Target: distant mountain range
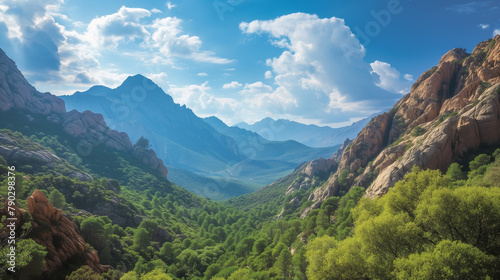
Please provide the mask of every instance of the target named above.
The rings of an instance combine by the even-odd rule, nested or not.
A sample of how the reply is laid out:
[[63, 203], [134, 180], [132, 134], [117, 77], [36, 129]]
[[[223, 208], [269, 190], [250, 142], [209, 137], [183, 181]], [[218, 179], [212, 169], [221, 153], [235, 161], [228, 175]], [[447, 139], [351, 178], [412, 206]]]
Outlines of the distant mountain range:
[[352, 139], [356, 138], [358, 134], [361, 130], [376, 114], [353, 123], [352, 125], [338, 128], [333, 128], [326, 126], [308, 125], [284, 119], [275, 120], [271, 118], [265, 118], [251, 125], [244, 122], [237, 123], [235, 126], [254, 132], [258, 134], [267, 140], [278, 141], [294, 140], [308, 146], [317, 148], [341, 145], [347, 138]]
[[78, 92], [69, 96], [62, 96], [68, 110], [90, 111], [102, 114], [107, 124], [114, 129], [126, 132], [134, 142], [142, 136], [148, 139], [151, 146], [170, 169], [169, 178], [176, 183], [198, 194], [216, 199], [229, 197], [253, 191], [292, 172], [299, 164], [320, 157], [331, 157], [340, 146], [317, 148], [312, 148], [295, 141], [269, 141], [255, 133], [236, 127], [229, 127], [217, 118], [202, 119], [196, 116], [190, 109], [175, 103], [171, 96], [167, 94], [151, 80], [141, 75], [129, 77], [118, 87], [114, 89], [102, 86], [95, 86], [84, 92]]

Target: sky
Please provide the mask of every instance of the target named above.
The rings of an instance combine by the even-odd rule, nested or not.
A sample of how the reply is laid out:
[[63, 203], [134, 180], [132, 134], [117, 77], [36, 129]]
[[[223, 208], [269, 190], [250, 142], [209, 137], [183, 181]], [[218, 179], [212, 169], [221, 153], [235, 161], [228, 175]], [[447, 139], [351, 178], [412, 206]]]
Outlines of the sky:
[[453, 48], [464, 48], [471, 52], [476, 44], [500, 33], [499, 1], [369, 0], [177, 0], [165, 1], [39, 0], [25, 1], [0, 0], [0, 46], [16, 63], [27, 79], [40, 91], [47, 91], [57, 95], [67, 95], [86, 90], [94, 85], [117, 87], [130, 75], [141, 74], [151, 79], [173, 97], [175, 102], [190, 107], [199, 117], [216, 116], [230, 125], [243, 121], [253, 123], [266, 117], [288, 119], [304, 123], [340, 127], [389, 108], [408, 91], [420, 74], [437, 64], [441, 56]]

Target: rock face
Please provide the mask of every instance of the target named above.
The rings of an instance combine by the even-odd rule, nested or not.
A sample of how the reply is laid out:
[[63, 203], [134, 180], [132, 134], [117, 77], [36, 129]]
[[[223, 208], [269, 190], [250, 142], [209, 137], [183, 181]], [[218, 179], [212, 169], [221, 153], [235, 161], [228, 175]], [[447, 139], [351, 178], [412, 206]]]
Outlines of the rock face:
[[9, 59], [3, 50], [0, 49], [0, 111], [6, 111], [12, 108], [25, 109], [31, 112], [44, 115], [57, 114], [63, 114], [66, 110], [63, 100], [54, 96], [49, 93], [40, 93], [26, 81], [24, 77], [18, 69], [13, 61]]
[[0, 131], [0, 155], [9, 162], [13, 162], [21, 166], [28, 165], [32, 166], [33, 170], [32, 171], [38, 172], [43, 170], [42, 167], [46, 167], [50, 169], [57, 169], [61, 170], [61, 173], [72, 178], [78, 178], [83, 181], [91, 181], [93, 177], [75, 168], [60, 158], [51, 151], [43, 147], [37, 143], [31, 141], [21, 136], [16, 136], [6, 132]]
[[[96, 252], [91, 250], [87, 247], [83, 238], [75, 230], [76, 226], [68, 219], [62, 215], [62, 210], [54, 207], [51, 204], [41, 191], [37, 190], [27, 199], [28, 209], [33, 219], [32, 224], [33, 227], [27, 237], [44, 246], [48, 252], [45, 258], [45, 263], [42, 270], [43, 275], [50, 276], [52, 272], [56, 271], [64, 267], [68, 264], [77, 265], [87, 265], [97, 272], [102, 273], [107, 271], [110, 267], [99, 264], [99, 258]], [[16, 207], [16, 215], [19, 226], [25, 222], [21, 213], [27, 211]], [[4, 209], [4, 215], [7, 209]], [[15, 228], [21, 228], [20, 226]]]
[[[444, 55], [437, 66], [423, 73], [412, 87], [410, 93], [405, 96], [388, 112], [374, 118], [342, 154], [337, 172], [331, 176], [323, 187], [317, 189], [310, 198], [313, 202], [312, 206], [304, 211], [303, 217], [311, 210], [320, 206], [325, 199], [342, 191], [347, 191], [354, 186], [362, 186], [367, 188], [366, 195], [373, 198], [384, 194], [415, 165], [424, 169], [428, 168], [446, 170], [451, 163], [459, 159], [465, 152], [477, 149], [482, 146], [500, 144], [500, 35], [494, 38], [478, 44], [470, 55], [462, 49], [453, 49]], [[339, 175], [344, 172], [347, 176], [347, 184], [339, 185]]]
[[[48, 93], [40, 93], [28, 82], [17, 68], [14, 62], [0, 49], [0, 111], [5, 112], [12, 109], [23, 110], [38, 117], [42, 117], [57, 125], [61, 125], [64, 130], [70, 135], [80, 140], [79, 145], [75, 149], [82, 155], [86, 155], [85, 152], [91, 147], [102, 144], [107, 147], [121, 151], [133, 152], [131, 141], [126, 133], [117, 131], [109, 128], [101, 115], [88, 111], [81, 113], [75, 110], [66, 113], [65, 104], [63, 100]], [[133, 153], [140, 161], [149, 167], [159, 172], [166, 178], [168, 172], [167, 169], [161, 160], [157, 158], [156, 152], [147, 150], [149, 151], [138, 153]], [[33, 118], [30, 114], [27, 119]]]

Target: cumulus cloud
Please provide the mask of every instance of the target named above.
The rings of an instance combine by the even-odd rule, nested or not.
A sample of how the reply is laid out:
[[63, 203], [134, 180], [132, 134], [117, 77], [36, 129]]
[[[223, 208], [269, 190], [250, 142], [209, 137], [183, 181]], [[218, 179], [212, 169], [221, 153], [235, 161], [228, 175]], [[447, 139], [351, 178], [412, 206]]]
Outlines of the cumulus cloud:
[[388, 91], [398, 93], [404, 94], [408, 92], [411, 85], [411, 81], [413, 80], [412, 76], [408, 74], [404, 75], [404, 79], [401, 79], [401, 75], [399, 71], [386, 62], [382, 62], [378, 60], [370, 64], [373, 73], [379, 76], [379, 81], [375, 84], [379, 87]]
[[150, 44], [152, 47], [157, 48], [162, 55], [166, 57], [178, 57], [191, 59], [197, 61], [219, 64], [225, 64], [233, 62], [232, 60], [215, 56], [212, 52], [200, 50], [202, 43], [201, 39], [197, 36], [190, 36], [186, 34], [182, 34], [181, 20], [175, 17], [168, 17], [154, 20], [151, 26], [153, 31]]
[[236, 81], [231, 81], [233, 82], [229, 83], [223, 85], [223, 89], [234, 89], [242, 87], [242, 84]]
[[176, 5], [171, 3], [169, 0], [166, 4], [166, 5], [169, 11], [170, 10], [175, 7], [176, 7]]
[[336, 18], [320, 18], [315, 15], [296, 13], [279, 17], [273, 20], [242, 22], [239, 28], [246, 34], [267, 34], [271, 39], [273, 45], [284, 49], [280, 56], [267, 59], [266, 64], [272, 68], [272, 72], [276, 86], [272, 92], [265, 92], [256, 95], [252, 104], [257, 107], [271, 108], [265, 104], [277, 104], [283, 114], [299, 115], [305, 118], [322, 120], [327, 122], [343, 118], [347, 119], [360, 114], [368, 114], [379, 110], [383, 106], [391, 105], [401, 95], [394, 95], [376, 86], [370, 64], [364, 61], [365, 49], [342, 19]]
[[495, 29], [493, 32], [493, 37], [497, 35], [500, 35], [500, 29]]
[[196, 108], [196, 112], [198, 116], [203, 117], [212, 116], [214, 111], [215, 111], [222, 116], [234, 116], [238, 109], [239, 104], [234, 98], [218, 97], [210, 94], [211, 87], [209, 86], [207, 81], [200, 85], [193, 84], [179, 87], [173, 86], [170, 88], [169, 92], [173, 97], [176, 102], [185, 105], [190, 108]]
[[265, 79], [272, 79], [273, 77], [273, 75], [271, 71], [266, 71], [265, 74]]
[[489, 24], [479, 24], [478, 26], [482, 29], [486, 29], [489, 28]]
[[151, 16], [151, 12], [145, 9], [139, 8], [129, 8], [122, 6], [117, 13], [96, 18], [91, 21], [87, 28], [86, 39], [96, 47], [109, 46], [117, 47], [120, 42], [132, 41], [135, 39], [144, 40], [150, 36], [144, 25], [139, 22], [141, 18], [147, 17]]
[[[133, 52], [142, 54], [133, 56], [152, 63], [169, 65], [177, 69], [177, 58], [209, 63], [224, 64], [232, 62], [232, 60], [219, 57], [213, 53], [202, 49], [202, 42], [199, 37], [186, 34], [182, 31], [181, 20], [174, 17], [159, 18], [152, 21], [152, 13], [159, 14], [161, 10], [155, 9], [149, 10], [122, 6], [117, 12], [92, 19], [89, 23], [73, 22], [61, 11], [62, 0], [40, 1], [42, 0], [26, 1], [5, 0], [0, 2], [0, 39], [12, 43], [1, 47], [11, 55], [25, 72], [28, 79], [42, 90], [50, 90], [57, 94], [70, 94], [66, 90], [79, 90], [87, 88], [91, 84], [104, 84], [110, 86], [119, 85], [130, 73], [126, 73], [121, 69], [115, 69], [114, 65], [101, 65], [102, 52], [109, 48], [121, 50], [123, 46], [131, 42], [137, 43], [140, 49]], [[118, 53], [124, 56], [131, 55], [124, 51]], [[170, 9], [175, 5], [169, 4]]]
[[49, 15], [50, 6], [62, 4], [62, 1], [32, 1], [20, 2], [7, 0], [0, 3], [0, 24], [5, 26], [5, 33], [0, 35], [5, 37], [15, 44], [12, 47], [12, 52], [19, 54], [24, 59], [21, 63], [26, 69], [35, 72], [44, 72], [36, 76], [40, 80], [49, 80], [53, 75], [52, 73], [59, 70], [61, 65], [58, 47], [65, 39], [64, 34], [64, 28], [55, 22], [54, 18]]
[[270, 93], [274, 90], [271, 86], [267, 85], [260, 81], [249, 84], [245, 84], [244, 88], [240, 92], [241, 94], [248, 95], [256, 95], [261, 94]]
[[209, 76], [207, 75], [209, 74], [202, 72], [200, 73], [199, 73], [196, 75], [203, 77]]

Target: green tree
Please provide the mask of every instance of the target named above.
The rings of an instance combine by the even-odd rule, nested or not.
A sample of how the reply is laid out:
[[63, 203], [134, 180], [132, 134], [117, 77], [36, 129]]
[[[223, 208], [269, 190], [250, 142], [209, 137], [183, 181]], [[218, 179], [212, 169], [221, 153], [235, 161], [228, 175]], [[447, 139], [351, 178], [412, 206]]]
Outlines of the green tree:
[[74, 271], [68, 276], [67, 275], [66, 280], [104, 280], [105, 278], [103, 277], [98, 273], [92, 270], [89, 266], [85, 265], [83, 266], [82, 266], [78, 269]]
[[[45, 260], [46, 253], [46, 248], [36, 242], [32, 239], [21, 239], [16, 243], [15, 258], [15, 262], [16, 278], [21, 279], [35, 279], [40, 277]], [[10, 261], [10, 245], [7, 244], [0, 249], [0, 270], [1, 268], [0, 277], [2, 273], [6, 273], [9, 266], [8, 261]]]
[[462, 166], [457, 163], [452, 163], [449, 167], [446, 173], [447, 176], [453, 181], [463, 180], [466, 179], [466, 175], [462, 170]]
[[458, 241], [443, 240], [431, 250], [418, 254], [413, 254], [406, 258], [395, 260], [395, 275], [397, 279], [420, 279], [424, 280], [469, 279], [494, 279], [493, 269], [495, 261], [495, 257], [488, 255], [472, 245], [462, 243]]
[[149, 246], [151, 241], [151, 237], [146, 229], [142, 228], [137, 228], [139, 229], [135, 230], [134, 237], [134, 247], [138, 249], [136, 250], [144, 250]]
[[62, 208], [66, 205], [65, 196], [60, 192], [56, 189], [55, 189], [49, 193], [49, 200], [55, 208]]
[[286, 249], [282, 250], [280, 254], [276, 263], [276, 267], [277, 267], [279, 272], [280, 272], [281, 277], [285, 280], [288, 278], [290, 269], [292, 264], [292, 256], [287, 247]]
[[476, 170], [482, 166], [487, 165], [490, 161], [491, 157], [485, 154], [480, 154], [474, 158], [474, 160], [469, 163], [469, 167], [471, 171]]
[[500, 240], [497, 235], [500, 231], [500, 188], [496, 187], [492, 188], [478, 187], [464, 187], [455, 189], [443, 188], [427, 194], [417, 209], [417, 215], [416, 220], [423, 228], [428, 230], [433, 233], [431, 236], [434, 240], [445, 239], [449, 239], [453, 241], [459, 241], [476, 246], [481, 250], [494, 255], [500, 255]]
[[134, 147], [141, 147], [145, 149], [149, 149], [150, 147], [150, 143], [148, 139], [143, 137], [142, 135], [136, 142], [134, 145]]
[[141, 277], [141, 280], [172, 280], [172, 278], [161, 269], [159, 268], [157, 268], [145, 274]]
[[80, 226], [81, 231], [84, 238], [87, 242], [93, 246], [96, 250], [101, 251], [107, 246], [109, 238], [110, 232], [112, 231], [111, 224], [107, 225], [105, 221], [104, 221], [102, 217], [90, 217], [84, 220], [83, 220]]
[[250, 280], [250, 273], [249, 269], [244, 268], [240, 268], [234, 272], [229, 276], [228, 280]]
[[257, 254], [261, 254], [266, 249], [267, 245], [267, 241], [263, 238], [260, 238], [256, 240], [253, 247], [253, 252], [255, 252]]

